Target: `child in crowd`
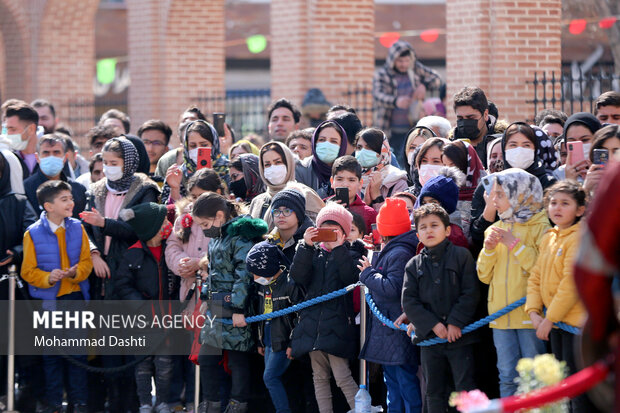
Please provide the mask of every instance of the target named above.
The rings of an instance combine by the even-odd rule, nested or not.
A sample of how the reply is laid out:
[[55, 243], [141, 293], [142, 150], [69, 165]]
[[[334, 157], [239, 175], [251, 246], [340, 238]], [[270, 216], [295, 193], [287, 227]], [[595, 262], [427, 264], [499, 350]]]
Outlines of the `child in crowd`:
[[[246, 259], [247, 270], [253, 275], [257, 290], [257, 294], [255, 306], [257, 314], [267, 314], [290, 307], [293, 303], [301, 301], [301, 292], [289, 277], [289, 261], [278, 247], [266, 240], [253, 246]], [[265, 366], [263, 377], [264, 382], [269, 392], [277, 413], [291, 413], [282, 377], [290, 363], [290, 336], [295, 320], [295, 314], [290, 314], [285, 316], [279, 317], [258, 323], [258, 353], [264, 356]]]
[[[168, 269], [164, 258], [165, 242], [172, 232], [172, 225], [166, 218], [167, 210], [164, 205], [151, 202], [137, 205], [131, 208], [121, 210], [119, 214], [120, 218], [131, 226], [139, 240], [124, 253], [117, 271], [117, 294], [121, 300], [149, 300], [160, 301], [169, 299], [168, 282]], [[156, 389], [155, 413], [167, 413], [171, 411], [167, 404], [173, 366], [171, 355], [154, 355], [146, 358], [136, 365], [135, 376], [140, 407], [140, 413], [148, 413], [152, 412], [151, 380], [154, 376]]]
[[[405, 201], [401, 199], [387, 198], [380, 210], [377, 219], [377, 229], [381, 235], [384, 247], [373, 266], [365, 256], [360, 261], [360, 281], [364, 283], [369, 290], [380, 312], [392, 320], [396, 319], [402, 312], [400, 303], [405, 267], [408, 261], [414, 256], [418, 242], [415, 231], [411, 229], [411, 223]], [[387, 404], [389, 412], [421, 412], [422, 405], [419, 380], [417, 374], [419, 361], [417, 349], [403, 332], [389, 328], [373, 317], [369, 317], [364, 345], [359, 358], [382, 365], [384, 378], [387, 388]]]
[[[550, 227], [546, 212], [542, 209], [543, 193], [542, 185], [536, 177], [521, 169], [512, 168], [493, 175], [494, 181], [489, 200], [497, 210], [501, 220], [488, 227], [485, 233], [484, 248], [477, 259], [479, 280], [490, 285], [488, 296], [488, 310], [490, 315], [526, 295], [528, 274], [536, 262], [541, 238]], [[517, 385], [514, 381], [517, 375], [515, 368], [519, 359], [534, 356], [545, 352], [544, 343], [537, 338], [530, 319], [522, 306], [490, 323], [497, 352], [501, 396], [506, 397], [515, 393]]]
[[[93, 268], [88, 237], [80, 221], [72, 218], [74, 204], [71, 186], [66, 182], [54, 180], [43, 183], [37, 190], [37, 200], [44, 210], [39, 220], [30, 226], [24, 235], [21, 276], [28, 284], [29, 292], [32, 298], [44, 300], [89, 300], [89, 288], [88, 277]], [[61, 356], [43, 354], [43, 366], [45, 375], [46, 413], [61, 412], [63, 397], [63, 377], [67, 380], [67, 391], [74, 405], [74, 413], [87, 413], [87, 371], [69, 362]], [[87, 363], [86, 355], [71, 356], [81, 363]]]
[[250, 393], [250, 351], [254, 345], [250, 328], [245, 321], [245, 315], [249, 309], [249, 300], [252, 277], [246, 267], [246, 257], [252, 246], [264, 236], [267, 231], [267, 225], [263, 220], [241, 215], [241, 211], [239, 205], [215, 193], [204, 193], [194, 203], [192, 213], [193, 218], [203, 230], [205, 236], [211, 238], [208, 247], [208, 277], [202, 288], [201, 300], [209, 300], [209, 309], [213, 315], [222, 318], [232, 318], [232, 324], [205, 323], [200, 336], [202, 345], [199, 357], [203, 403], [202, 409], [208, 413], [219, 413], [221, 409], [220, 376], [219, 372], [222, 350], [227, 350], [228, 364], [232, 377], [231, 397], [227, 407], [228, 413], [247, 413]]
[[347, 236], [347, 241], [351, 243], [355, 242], [357, 240], [362, 240], [367, 231], [363, 217], [357, 213], [351, 212], [353, 218], [351, 230], [348, 237]]
[[[344, 188], [348, 189], [348, 202], [343, 206], [350, 211], [363, 216], [367, 232], [376, 221], [377, 212], [363, 201], [359, 195], [362, 187], [362, 170], [361, 166], [355, 157], [347, 155], [336, 159], [332, 167], [332, 174], [330, 181], [333, 192], [338, 188]], [[334, 197], [330, 197], [326, 201], [334, 201]]]
[[[355, 395], [358, 388], [351, 374], [348, 359], [356, 357], [356, 339], [352, 296], [348, 294], [338, 299], [326, 301], [301, 311], [299, 324], [294, 328], [292, 336], [292, 355], [296, 358], [309, 353], [311, 358], [316, 398], [321, 413], [329, 413], [333, 412], [330, 379], [332, 370], [338, 386], [343, 392], [351, 409], [355, 406]], [[352, 216], [343, 206], [333, 203], [328, 203], [317, 216], [317, 227], [308, 228], [298, 246], [291, 269], [291, 278], [306, 290], [306, 300], [314, 298], [342, 288], [358, 281], [359, 272], [355, 265], [362, 256], [358, 253], [350, 250], [346, 239], [350, 232], [352, 223]], [[333, 231], [336, 237], [335, 241], [315, 243], [313, 239], [318, 235], [320, 229]]]
[[314, 225], [311, 219], [306, 214], [306, 199], [301, 191], [293, 187], [287, 187], [275, 195], [272, 199], [271, 204], [271, 210], [272, 220], [275, 226], [269, 235], [268, 240], [280, 247], [287, 259], [292, 262], [297, 244], [302, 239], [306, 229]]
[[[579, 246], [580, 220], [586, 210], [586, 193], [575, 181], [562, 181], [551, 186], [547, 191], [545, 202], [547, 207], [549, 217], [556, 225], [543, 236], [540, 246], [540, 253], [535, 266], [531, 269], [527, 287], [527, 299], [525, 310], [529, 315], [538, 338], [542, 340], [550, 341], [552, 352], [558, 360], [565, 361], [571, 374], [577, 373], [574, 349], [575, 335], [560, 329], [552, 328], [554, 323], [561, 322], [580, 328], [585, 320], [585, 310], [579, 299], [573, 277], [573, 269]], [[579, 397], [571, 402], [574, 412], [584, 412], [588, 410], [579, 409]], [[547, 310], [546, 314], [543, 313], [543, 305]]]
[[426, 392], [426, 405], [429, 413], [445, 412], [448, 407], [448, 402], [451, 385], [447, 379], [451, 375], [454, 382], [454, 390], [459, 391], [475, 389], [474, 373], [473, 344], [477, 339], [475, 334], [462, 335], [462, 328], [474, 321], [479, 295], [476, 277], [475, 262], [467, 249], [453, 245], [448, 238], [451, 230], [448, 213], [437, 204], [431, 203], [421, 207], [414, 212], [415, 225], [420, 242], [424, 245], [422, 252], [409, 261], [405, 269], [404, 283], [402, 295], [402, 306], [407, 317], [415, 327], [414, 343], [418, 343], [427, 339], [437, 337], [448, 340], [447, 343], [421, 348], [420, 353], [422, 366], [427, 385]]
[[[438, 203], [448, 214], [452, 214], [456, 211], [459, 193], [458, 179], [450, 173], [452, 168], [442, 168], [443, 173], [429, 180], [422, 188], [415, 204], [416, 209], [423, 205], [430, 203]], [[469, 242], [461, 227], [457, 224], [451, 222], [450, 226], [451, 230], [448, 237], [453, 244], [459, 246], [469, 248]], [[418, 253], [422, 248], [421, 243], [418, 247]]]

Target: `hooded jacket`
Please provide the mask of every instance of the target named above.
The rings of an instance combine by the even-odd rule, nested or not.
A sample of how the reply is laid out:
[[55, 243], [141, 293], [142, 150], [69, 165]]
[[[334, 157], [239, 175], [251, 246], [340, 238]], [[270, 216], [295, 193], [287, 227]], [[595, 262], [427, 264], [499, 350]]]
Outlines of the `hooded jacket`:
[[159, 263], [144, 241], [138, 241], [127, 249], [123, 255], [117, 270], [116, 292], [119, 298], [123, 300], [151, 300], [160, 301], [170, 299], [168, 287], [169, 286], [168, 271], [164, 254], [166, 245], [164, 240], [161, 245], [162, 253]]
[[[240, 216], [230, 220], [221, 227], [221, 236], [211, 239], [208, 246], [209, 268], [209, 276], [203, 287], [201, 298], [206, 299], [211, 297], [210, 306], [218, 305], [214, 297], [214, 293], [224, 293], [230, 296], [230, 301], [226, 304], [219, 304], [235, 313], [247, 314], [250, 307], [249, 303], [250, 289], [253, 283], [253, 278], [247, 269], [246, 258], [251, 248], [267, 231], [267, 227], [264, 221], [246, 216]], [[250, 326], [234, 328], [232, 324], [223, 324], [216, 322], [212, 324], [205, 323], [200, 336], [202, 343], [220, 349], [242, 351], [249, 351], [253, 344]], [[216, 311], [214, 315], [219, 316]]]
[[[490, 233], [493, 226], [506, 230], [510, 230], [514, 236], [520, 240], [512, 250], [500, 242], [493, 251], [483, 248], [477, 260], [478, 275], [481, 282], [489, 284], [488, 301], [488, 311], [490, 315], [526, 295], [529, 275], [537, 260], [542, 237], [550, 227], [546, 212], [544, 210], [537, 213], [527, 222], [514, 224], [498, 221], [485, 231], [485, 238]], [[522, 306], [490, 323], [490, 328], [509, 329], [517, 329], [532, 328], [532, 322]]]
[[[312, 351], [319, 350], [338, 357], [347, 358], [354, 358], [356, 354], [356, 341], [355, 317], [351, 293], [301, 310], [299, 314], [299, 322], [293, 331], [292, 338], [292, 351], [293, 357], [297, 358]], [[320, 296], [345, 287], [358, 281], [359, 277], [358, 262], [361, 256], [356, 249], [350, 249], [347, 243], [328, 251], [320, 247], [308, 247], [302, 239], [298, 245], [290, 273], [292, 279], [306, 291], [306, 300]]]
[[[402, 290], [405, 268], [410, 259], [414, 256], [418, 241], [415, 231], [409, 231], [391, 239], [380, 253], [373, 267], [368, 268], [361, 272], [360, 281], [364, 283], [369, 290], [373, 299], [379, 310], [391, 320], [398, 318], [402, 313], [400, 301]], [[400, 365], [405, 364], [418, 365], [418, 353], [408, 336], [397, 330], [392, 329], [384, 325], [374, 317], [369, 317], [366, 332], [366, 340], [360, 354], [360, 358], [376, 363], [390, 365]]]
[[442, 82], [438, 73], [419, 62], [412, 46], [408, 43], [404, 41], [397, 41], [390, 48], [384, 66], [378, 69], [373, 76], [373, 125], [382, 130], [389, 136], [393, 109], [396, 107], [397, 89], [396, 71], [394, 67], [395, 60], [405, 51], [409, 50], [414, 61], [413, 65], [407, 72], [414, 90], [421, 84], [425, 85], [427, 89], [438, 89]]
[[542, 237], [538, 258], [535, 266], [531, 269], [527, 287], [527, 299], [525, 307], [525, 313], [536, 312], [543, 316], [543, 306], [547, 308], [546, 318], [553, 322], [564, 322], [573, 326], [581, 327], [586, 317], [585, 309], [579, 298], [573, 276], [575, 262], [579, 248], [580, 222], [566, 229], [560, 230], [557, 226], [551, 229]]

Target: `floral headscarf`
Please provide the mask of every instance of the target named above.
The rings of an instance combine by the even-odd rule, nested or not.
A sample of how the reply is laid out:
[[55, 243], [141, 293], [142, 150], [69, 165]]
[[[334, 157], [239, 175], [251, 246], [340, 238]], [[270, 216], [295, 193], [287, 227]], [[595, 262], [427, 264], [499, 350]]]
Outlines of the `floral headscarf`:
[[528, 221], [543, 208], [543, 188], [538, 178], [531, 174], [521, 169], [515, 168], [511, 168], [491, 175], [496, 183], [502, 187], [510, 203], [510, 208], [499, 215], [501, 220], [505, 222], [511, 222], [524, 223]]
[[229, 163], [228, 159], [222, 156], [217, 132], [211, 124], [203, 120], [197, 120], [190, 123], [185, 127], [183, 137], [183, 162], [182, 169], [185, 176], [187, 178], [191, 177], [197, 168], [196, 163], [189, 157], [189, 145], [187, 137], [187, 132], [191, 126], [198, 122], [203, 123], [208, 126], [211, 132], [213, 139], [211, 142], [212, 146], [211, 151], [212, 167], [218, 174], [218, 175], [228, 183]]
[[124, 164], [122, 178], [116, 181], [111, 181], [106, 178], [106, 187], [111, 191], [115, 193], [120, 193], [127, 192], [131, 184], [135, 178], [134, 175], [137, 170], [139, 162], [139, 156], [136, 148], [126, 137], [117, 137], [109, 140], [108, 142], [113, 141], [119, 142], [122, 152], [122, 156]]

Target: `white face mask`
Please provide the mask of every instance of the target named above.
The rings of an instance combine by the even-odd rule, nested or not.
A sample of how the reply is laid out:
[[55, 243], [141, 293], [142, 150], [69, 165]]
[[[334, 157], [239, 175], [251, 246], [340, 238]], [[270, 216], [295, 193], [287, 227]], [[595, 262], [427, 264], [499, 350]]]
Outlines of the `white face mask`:
[[535, 152], [533, 149], [517, 147], [518, 148], [514, 148], [506, 150], [506, 160], [510, 165], [511, 167], [518, 168], [525, 170], [534, 163]]
[[414, 155], [415, 151], [412, 151], [408, 153], [407, 158], [409, 165], [413, 165], [414, 161]]
[[421, 185], [424, 186], [427, 181], [434, 177], [439, 175], [439, 171], [444, 165], [436, 165], [426, 164], [419, 167], [419, 180]]
[[5, 136], [10, 140], [10, 148], [16, 151], [21, 151], [25, 150], [28, 144], [28, 140], [22, 140], [22, 135], [20, 134], [10, 134]]
[[287, 167], [283, 163], [279, 165], [273, 165], [264, 169], [264, 173], [265, 179], [269, 181], [272, 185], [280, 185], [285, 183], [287, 172]]
[[196, 164], [197, 164], [198, 152], [198, 148], [196, 148], [189, 151], [189, 156], [192, 161]]
[[268, 279], [263, 277], [259, 277], [254, 279], [255, 282], [261, 285], [266, 286], [270, 284], [271, 280]]
[[112, 166], [104, 165], [103, 168], [103, 172], [106, 177], [109, 181], [117, 181], [121, 179], [123, 175], [123, 171], [122, 167], [118, 166]]
[[584, 160], [585, 159], [589, 159], [591, 147], [591, 143], [583, 143]]

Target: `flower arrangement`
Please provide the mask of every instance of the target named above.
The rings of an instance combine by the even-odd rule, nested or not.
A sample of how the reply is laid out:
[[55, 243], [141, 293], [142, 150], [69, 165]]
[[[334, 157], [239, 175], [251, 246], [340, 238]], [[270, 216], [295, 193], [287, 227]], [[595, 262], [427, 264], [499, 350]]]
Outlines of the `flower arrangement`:
[[[552, 354], [542, 354], [533, 358], [524, 358], [519, 361], [516, 368], [519, 376], [515, 379], [518, 385], [517, 394], [526, 394], [543, 388], [558, 383], [566, 377], [567, 371], [566, 363], [558, 361]], [[568, 404], [566, 400], [564, 400], [539, 408], [530, 410], [534, 413], [553, 413], [568, 412]]]
[[[514, 380], [518, 383], [517, 395], [531, 393], [541, 389], [558, 383], [566, 377], [567, 373], [566, 363], [558, 361], [552, 354], [544, 354], [531, 358], [524, 358], [519, 361], [516, 367], [519, 376]], [[451, 407], [456, 407], [459, 412], [465, 412], [480, 411], [485, 408], [490, 407], [492, 403], [482, 391], [478, 390], [469, 391], [465, 391], [452, 393], [449, 403]], [[528, 411], [534, 413], [561, 413], [568, 412], [568, 404], [566, 399], [561, 401]]]

